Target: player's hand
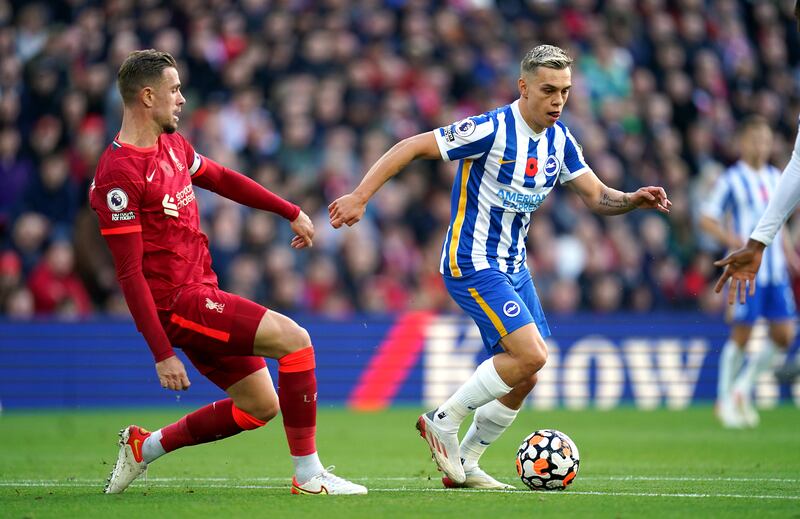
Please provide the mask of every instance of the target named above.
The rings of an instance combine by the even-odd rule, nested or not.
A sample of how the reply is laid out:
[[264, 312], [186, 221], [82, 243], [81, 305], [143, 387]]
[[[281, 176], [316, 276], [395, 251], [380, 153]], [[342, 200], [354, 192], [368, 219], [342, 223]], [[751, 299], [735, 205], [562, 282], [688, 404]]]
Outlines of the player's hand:
[[672, 203], [667, 197], [665, 190], [661, 187], [655, 186], [647, 186], [639, 189], [635, 192], [629, 195], [629, 200], [635, 207], [640, 208], [656, 209], [663, 213], [669, 213]]
[[343, 224], [351, 226], [358, 222], [363, 217], [366, 207], [366, 200], [354, 193], [350, 193], [337, 199], [328, 206], [331, 225], [335, 228], [340, 228]]
[[295, 235], [291, 243], [292, 248], [299, 249], [313, 246], [314, 227], [310, 218], [301, 210], [297, 217], [291, 223], [291, 228]]
[[177, 356], [173, 356], [156, 363], [156, 370], [162, 387], [176, 391], [188, 389], [191, 384], [187, 375], [183, 364]]
[[728, 295], [728, 303], [732, 305], [738, 297], [740, 303], [744, 303], [747, 295], [753, 296], [755, 292], [755, 278], [761, 263], [765, 245], [755, 240], [749, 240], [746, 246], [731, 253], [721, 260], [716, 261], [713, 265], [726, 268], [715, 285], [715, 290], [718, 294], [730, 278], [731, 286]]

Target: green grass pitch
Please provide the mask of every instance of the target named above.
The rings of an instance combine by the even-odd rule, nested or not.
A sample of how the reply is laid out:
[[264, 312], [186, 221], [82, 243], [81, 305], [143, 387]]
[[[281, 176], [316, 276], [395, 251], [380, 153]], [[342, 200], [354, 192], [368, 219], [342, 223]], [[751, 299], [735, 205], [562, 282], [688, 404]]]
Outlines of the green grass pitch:
[[[262, 429], [219, 442], [177, 451], [152, 464], [146, 481], [138, 481], [123, 494], [108, 497], [100, 492], [116, 456], [117, 429], [132, 422], [153, 429], [177, 419], [185, 410], [130, 410], [34, 413], [7, 412], [0, 416], [0, 517], [18, 518], [77, 517], [173, 517], [276, 518], [313, 517], [317, 519], [400, 517], [510, 517], [750, 517], [800, 517], [800, 410], [789, 406], [762, 412], [762, 425], [756, 430], [731, 431], [720, 429], [709, 407], [696, 407], [686, 411], [640, 411], [629, 408], [607, 411], [523, 411], [511, 429], [486, 452], [481, 465], [491, 474], [520, 488], [514, 492], [444, 490], [424, 443], [413, 428], [419, 409], [399, 408], [379, 413], [353, 413], [337, 407], [320, 409], [318, 446], [324, 464], [336, 464], [336, 473], [369, 486], [369, 496], [294, 496], [289, 493], [291, 467], [280, 419]], [[523, 490], [514, 469], [514, 456], [520, 440], [537, 428], [557, 428], [572, 436], [582, 455], [580, 473], [568, 491], [546, 493]]]

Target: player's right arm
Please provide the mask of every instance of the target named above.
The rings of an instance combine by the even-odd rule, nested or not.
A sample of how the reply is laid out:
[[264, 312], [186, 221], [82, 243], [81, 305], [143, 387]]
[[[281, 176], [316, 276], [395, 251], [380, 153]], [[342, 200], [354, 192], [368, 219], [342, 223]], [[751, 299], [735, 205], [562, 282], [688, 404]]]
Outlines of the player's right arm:
[[479, 157], [490, 150], [495, 137], [496, 129], [495, 119], [486, 114], [466, 118], [449, 125], [405, 139], [394, 146], [379, 159], [369, 170], [360, 184], [353, 192], [338, 199], [329, 205], [329, 213], [331, 224], [335, 229], [344, 225], [352, 226], [362, 218], [368, 202], [381, 186], [416, 158], [433, 159], [448, 161]]
[[368, 202], [382, 185], [417, 158], [436, 159], [441, 157], [433, 132], [426, 132], [403, 140], [395, 145], [387, 152], [372, 166], [356, 189], [351, 193], [341, 197], [329, 205], [329, 213], [331, 224], [334, 228], [339, 228], [343, 224], [351, 226], [358, 222], [363, 216]]
[[154, 300], [143, 273], [142, 264], [144, 249], [141, 231], [141, 219], [139, 207], [142, 191], [142, 184], [134, 178], [123, 174], [114, 178], [114, 174], [103, 177], [112, 177], [111, 181], [91, 186], [90, 203], [99, 218], [101, 233], [106, 240], [112, 254], [119, 283], [137, 328], [142, 334], [153, 355], [156, 365], [156, 370], [162, 387], [177, 390], [187, 389], [190, 384], [183, 364], [175, 355], [174, 351], [159, 320]]

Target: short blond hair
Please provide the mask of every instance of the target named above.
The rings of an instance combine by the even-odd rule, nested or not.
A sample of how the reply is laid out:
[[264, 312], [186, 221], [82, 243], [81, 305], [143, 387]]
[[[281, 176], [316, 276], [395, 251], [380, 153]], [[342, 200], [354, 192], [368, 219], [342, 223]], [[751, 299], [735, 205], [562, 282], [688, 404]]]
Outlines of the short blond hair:
[[567, 68], [573, 63], [573, 59], [561, 48], [551, 45], [544, 44], [535, 47], [526, 53], [521, 62], [521, 75], [535, 72], [536, 69], [541, 66], [553, 69], [560, 70]]

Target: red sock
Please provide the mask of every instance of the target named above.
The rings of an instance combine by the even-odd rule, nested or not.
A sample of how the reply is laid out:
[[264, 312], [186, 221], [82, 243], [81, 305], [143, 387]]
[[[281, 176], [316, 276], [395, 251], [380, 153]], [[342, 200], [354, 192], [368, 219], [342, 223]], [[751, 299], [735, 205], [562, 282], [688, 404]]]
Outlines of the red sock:
[[[231, 399], [227, 398], [210, 404], [183, 417], [177, 422], [161, 429], [162, 436], [161, 441], [162, 446], [166, 452], [170, 452], [181, 447], [205, 443], [229, 437], [245, 430], [254, 428], [243, 421], [242, 415], [246, 415], [253, 426], [258, 420], [235, 407]], [[264, 425], [265, 421], [259, 424]]]
[[316, 452], [315, 438], [316, 432], [316, 410], [317, 388], [315, 373], [315, 364], [313, 347], [308, 347], [289, 354], [279, 359], [278, 396], [291, 456], [304, 456]]

